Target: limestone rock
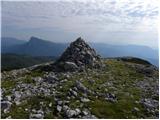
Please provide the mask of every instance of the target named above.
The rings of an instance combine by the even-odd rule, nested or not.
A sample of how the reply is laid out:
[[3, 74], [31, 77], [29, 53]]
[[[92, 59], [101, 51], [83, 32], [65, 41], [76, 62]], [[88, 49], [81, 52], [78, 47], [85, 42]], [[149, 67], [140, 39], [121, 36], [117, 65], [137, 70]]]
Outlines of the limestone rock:
[[96, 51], [89, 46], [80, 36], [76, 41], [72, 42], [70, 45], [61, 56], [54, 64], [54, 67], [55, 65], [56, 70], [63, 71], [70, 71], [81, 70], [85, 68], [86, 67], [94, 68], [98, 68], [102, 66], [102, 64], [101, 59], [99, 55], [97, 55]]

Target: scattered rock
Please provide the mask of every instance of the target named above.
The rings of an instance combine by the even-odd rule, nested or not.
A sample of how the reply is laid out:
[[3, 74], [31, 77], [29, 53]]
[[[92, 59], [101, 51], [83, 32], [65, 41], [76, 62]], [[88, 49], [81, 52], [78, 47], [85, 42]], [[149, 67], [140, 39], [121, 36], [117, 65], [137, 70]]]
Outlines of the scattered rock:
[[57, 111], [60, 112], [61, 112], [62, 108], [61, 106], [57, 105]]
[[44, 115], [40, 114], [31, 114], [30, 117], [30, 119], [43, 119]]
[[116, 102], [117, 100], [117, 96], [116, 98], [115, 94], [111, 93], [108, 93], [104, 96], [106, 96], [105, 99], [111, 102]]
[[76, 116], [77, 112], [76, 114], [76, 111], [72, 110], [67, 110], [66, 112], [66, 116], [69, 118], [71, 118], [75, 116]]
[[62, 105], [63, 103], [63, 101], [57, 101], [58, 106], [59, 105]]
[[87, 98], [81, 98], [81, 102], [88, 102], [91, 101]]
[[82, 92], [87, 94], [92, 93], [89, 89], [84, 86], [80, 81], [76, 81], [76, 86], [78, 90], [82, 91]]
[[12, 104], [11, 102], [7, 101], [1, 101], [1, 108], [6, 114], [10, 108]]
[[133, 108], [133, 112], [139, 112], [140, 111], [139, 108], [135, 107]]

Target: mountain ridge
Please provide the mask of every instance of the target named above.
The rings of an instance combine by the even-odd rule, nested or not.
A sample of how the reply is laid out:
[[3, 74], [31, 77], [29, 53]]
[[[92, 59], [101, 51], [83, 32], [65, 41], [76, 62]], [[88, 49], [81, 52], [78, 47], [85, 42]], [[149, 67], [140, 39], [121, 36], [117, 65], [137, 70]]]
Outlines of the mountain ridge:
[[[56, 56], [58, 57], [65, 49], [68, 45], [68, 43], [56, 43], [49, 41], [48, 41], [35, 37], [32, 36], [30, 40], [20, 45], [16, 45], [9, 47], [7, 47], [3, 48], [3, 42], [4, 40], [2, 38], [2, 53], [8, 53], [23, 54], [27, 54], [33, 56]], [[117, 46], [119, 45], [113, 45], [98, 43], [89, 43], [91, 46], [95, 48], [98, 53], [102, 55], [102, 57], [116, 57], [127, 56], [140, 57], [140, 58], [149, 60], [149, 61], [158, 66], [159, 57], [158, 56], [158, 51], [151, 48], [145, 46], [129, 45]], [[37, 40], [34, 40], [35, 39]], [[32, 41], [33, 40], [35, 41]]]

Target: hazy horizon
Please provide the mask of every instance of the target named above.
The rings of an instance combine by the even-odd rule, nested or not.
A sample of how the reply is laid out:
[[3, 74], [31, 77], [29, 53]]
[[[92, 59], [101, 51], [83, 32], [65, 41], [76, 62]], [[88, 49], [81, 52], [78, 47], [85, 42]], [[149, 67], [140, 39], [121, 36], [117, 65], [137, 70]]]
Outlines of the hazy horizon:
[[[158, 50], [158, 48], [153, 48], [149, 46], [145, 45], [131, 44], [114, 44], [110, 43], [98, 42], [93, 42], [95, 41], [91, 42], [84, 40], [87, 42], [93, 44], [102, 44], [114, 46], [131, 46], [129, 45], [133, 46], [131, 45], [136, 46], [140, 46], [147, 47], [151, 48], [155, 50]], [[31, 37], [35, 37], [45, 41], [56, 43], [69, 44], [71, 44], [69, 43], [75, 41], [78, 37], [73, 40], [69, 41], [70, 42], [59, 41], [57, 42], [50, 40], [43, 39], [36, 36], [31, 36], [28, 40], [24, 40], [13, 37], [3, 37], [3, 36], [0, 38], [11, 38], [24, 41], [25, 42], [29, 42]], [[79, 37], [80, 37], [80, 36], [79, 35]]]
[[70, 42], [74, 40], [80, 36], [88, 42], [100, 43], [104, 43], [114, 45], [141, 45], [146, 46], [158, 49], [158, 2], [155, 0], [147, 0], [143, 1], [135, 0], [125, 0], [124, 2], [120, 2], [117, 0], [96, 0], [92, 1], [86, 0], [66, 0], [68, 1], [61, 0], [57, 0], [52, 2], [45, 2], [39, 1], [35, 2], [29, 1], [14, 2], [8, 1], [2, 1], [2, 37], [13, 37], [19, 39], [25, 40], [29, 40], [31, 36], [34, 36], [42, 39], [47, 40], [54, 42], [66, 43]]

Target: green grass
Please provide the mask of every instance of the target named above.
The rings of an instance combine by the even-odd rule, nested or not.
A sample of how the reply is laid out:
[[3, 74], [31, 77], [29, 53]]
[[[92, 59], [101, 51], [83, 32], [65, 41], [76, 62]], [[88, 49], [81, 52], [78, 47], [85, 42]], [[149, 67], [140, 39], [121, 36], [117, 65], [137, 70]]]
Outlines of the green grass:
[[1, 81], [1, 84], [2, 88], [9, 89], [11, 89], [15, 87], [16, 83], [16, 81], [14, 80], [6, 80], [8, 79]]
[[[104, 100], [96, 100], [91, 103], [89, 103], [89, 107], [91, 107], [91, 110], [92, 114], [96, 115], [98, 118], [113, 119], [121, 119], [128, 118], [132, 119], [136, 118], [140, 118], [144, 116], [142, 111], [143, 109], [141, 105], [138, 105], [133, 102], [135, 101], [129, 98], [122, 98], [124, 99], [120, 99], [118, 102], [114, 103], [108, 102]], [[136, 107], [140, 109], [140, 112], [133, 112], [133, 108]]]
[[44, 72], [40, 70], [34, 70], [29, 73], [27, 74], [30, 75], [32, 77], [42, 77], [44, 74]]
[[[53, 117], [55, 113], [55, 102], [53, 98], [53, 96], [45, 97], [47, 96], [34, 96], [25, 100], [19, 105], [12, 104], [10, 112], [6, 114], [2, 113], [2, 118], [5, 118], [5, 116], [10, 116], [14, 119], [28, 119], [31, 112], [29, 111], [24, 110], [26, 109], [30, 110], [34, 109], [39, 110], [42, 108], [44, 111], [44, 112], [46, 111], [46, 107], [47, 105], [50, 110], [50, 112], [49, 113], [45, 113], [45, 118], [53, 118]], [[49, 105], [51, 102], [52, 104], [52, 105], [50, 108]], [[40, 102], [43, 102], [43, 105], [40, 104]]]
[[35, 82], [32, 78], [31, 76], [27, 76], [23, 79], [23, 83], [30, 84], [34, 84]]
[[[83, 84], [88, 88], [92, 90], [97, 91], [101, 93], [114, 93], [115, 92], [116, 97], [117, 95], [118, 102], [114, 103], [109, 102], [101, 98], [98, 101], [94, 96], [90, 96], [90, 99], [92, 99], [93, 103], [89, 103], [89, 107], [93, 108], [92, 109], [92, 113], [96, 115], [97, 117], [102, 118], [139, 118], [143, 117], [146, 113], [145, 112], [135, 113], [132, 112], [133, 108], [136, 107], [140, 109], [142, 111], [144, 111], [144, 109], [140, 104], [136, 104], [135, 101], [140, 99], [142, 93], [141, 93], [140, 89], [134, 86], [134, 84], [135, 82], [143, 80], [144, 76], [142, 74], [138, 73], [132, 68], [128, 67], [124, 62], [115, 60], [109, 60], [106, 62], [107, 66], [107, 67], [105, 71], [98, 72], [98, 76], [93, 72], [91, 71], [88, 75], [87, 77], [91, 77], [89, 78], [95, 80], [95, 81], [92, 85], [84, 76]], [[103, 88], [103, 84], [108, 82], [113, 84], [110, 86], [106, 87], [104, 86]], [[108, 91], [106, 92], [105, 89], [107, 88]], [[102, 86], [102, 87], [99, 88], [99, 86]], [[129, 95], [127, 94], [128, 92], [129, 94]]]

